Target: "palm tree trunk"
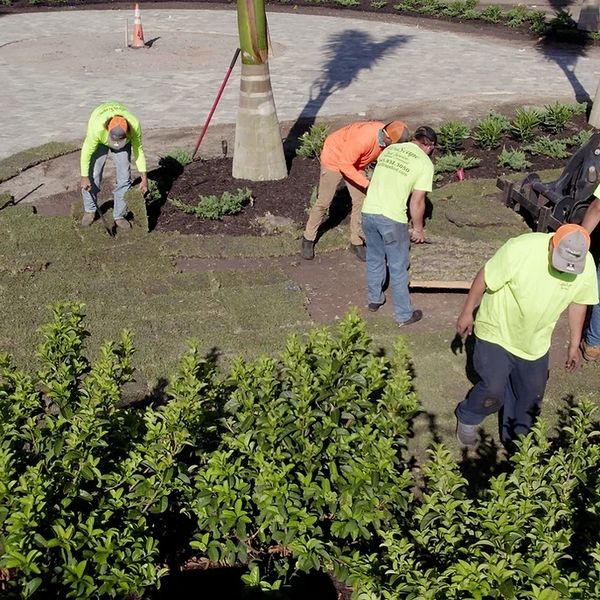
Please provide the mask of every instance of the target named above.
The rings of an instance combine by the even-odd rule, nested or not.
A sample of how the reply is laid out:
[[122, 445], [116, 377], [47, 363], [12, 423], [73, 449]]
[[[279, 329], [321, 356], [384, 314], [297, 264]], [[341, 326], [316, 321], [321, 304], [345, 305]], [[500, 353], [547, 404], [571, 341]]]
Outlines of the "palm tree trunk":
[[287, 173], [281, 133], [275, 107], [268, 65], [268, 41], [266, 15], [264, 0], [238, 0], [237, 4], [239, 32], [242, 64], [239, 105], [236, 127], [232, 175], [236, 178], [247, 179], [253, 181], [276, 180], [285, 178]]

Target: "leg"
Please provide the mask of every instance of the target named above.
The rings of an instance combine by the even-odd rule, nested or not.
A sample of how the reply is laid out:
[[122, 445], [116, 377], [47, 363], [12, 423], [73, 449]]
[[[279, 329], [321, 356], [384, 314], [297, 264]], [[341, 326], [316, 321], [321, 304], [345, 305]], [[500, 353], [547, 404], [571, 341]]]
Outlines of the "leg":
[[528, 361], [514, 356], [514, 366], [509, 378], [509, 385], [506, 386], [502, 421], [501, 439], [504, 445], [510, 448], [519, 435], [528, 435], [539, 412], [539, 408], [543, 398], [548, 377], [548, 370], [549, 352], [542, 357], [533, 361]]
[[84, 211], [87, 213], [95, 214], [97, 205], [97, 197], [100, 190], [104, 169], [109, 149], [107, 146], [100, 144], [96, 149], [91, 157], [88, 175], [92, 188], [90, 192], [82, 189], [82, 196]]
[[505, 400], [505, 390], [509, 383], [515, 357], [499, 345], [475, 338], [475, 343], [473, 359], [475, 369], [480, 379], [470, 391], [465, 399], [457, 406], [456, 415], [460, 423], [471, 425], [478, 425], [489, 415], [496, 412], [502, 407]]
[[410, 242], [407, 224], [394, 221], [380, 215], [380, 230], [384, 243], [386, 259], [390, 275], [390, 284], [394, 306], [394, 316], [397, 322], [401, 323], [411, 318], [415, 309], [411, 302], [408, 286], [409, 246]]
[[111, 151], [112, 158], [116, 169], [116, 184], [113, 193], [113, 220], [124, 219], [127, 213], [127, 206], [124, 199], [125, 194], [131, 187], [131, 170], [130, 165], [131, 149], [131, 145], [129, 144], [117, 151]]
[[364, 214], [362, 219], [366, 244], [366, 266], [367, 270], [368, 304], [383, 304], [385, 298], [382, 291], [386, 276], [385, 247], [384, 242], [378, 227], [378, 221], [381, 217], [377, 215]]
[[346, 180], [346, 184], [352, 201], [352, 209], [350, 221], [351, 241], [351, 245], [362, 246], [363, 244], [364, 237], [361, 225], [362, 208], [365, 197], [365, 193], [350, 182]]
[[[587, 360], [597, 360], [600, 356], [600, 303], [592, 307], [588, 324], [584, 334], [583, 352], [584, 356]], [[600, 286], [600, 263], [597, 270], [598, 282]]]
[[336, 191], [338, 184], [343, 176], [337, 171], [332, 171], [322, 166], [320, 177], [317, 201], [310, 211], [304, 234], [305, 239], [311, 241], [315, 241], [319, 227], [324, 220]]

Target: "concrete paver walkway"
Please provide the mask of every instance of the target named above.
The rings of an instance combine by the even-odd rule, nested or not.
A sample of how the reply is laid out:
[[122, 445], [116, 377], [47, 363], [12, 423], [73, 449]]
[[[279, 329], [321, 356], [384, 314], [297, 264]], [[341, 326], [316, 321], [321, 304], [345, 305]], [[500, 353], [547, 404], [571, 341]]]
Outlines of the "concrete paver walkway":
[[[575, 95], [594, 94], [600, 75], [600, 50], [593, 48], [580, 55], [577, 48], [543, 51], [531, 43], [516, 43], [407, 25], [398, 18], [380, 21], [279, 12], [268, 14], [274, 55], [270, 63], [273, 88], [280, 120], [293, 120], [300, 116], [367, 115], [394, 112], [403, 117], [410, 109], [435, 124], [438, 109], [461, 107], [466, 116], [474, 107], [490, 109], [504, 102], [573, 100]], [[0, 158], [47, 141], [81, 139], [91, 110], [102, 101], [116, 98], [126, 103], [141, 120], [144, 129], [200, 126], [207, 115], [238, 42], [235, 10], [161, 10], [143, 9], [142, 18], [148, 49], [134, 50], [124, 48], [126, 22], [132, 23], [132, 11], [69, 11], [5, 15], [0, 18], [0, 74], [2, 105], [0, 120]], [[235, 123], [238, 98], [239, 64], [212, 121], [216, 123]]]

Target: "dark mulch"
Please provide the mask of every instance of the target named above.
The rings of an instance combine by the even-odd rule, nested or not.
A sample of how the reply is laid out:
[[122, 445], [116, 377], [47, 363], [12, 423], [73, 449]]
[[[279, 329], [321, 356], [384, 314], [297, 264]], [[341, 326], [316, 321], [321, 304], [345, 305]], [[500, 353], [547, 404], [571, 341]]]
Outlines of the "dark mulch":
[[[232, 158], [212, 159], [194, 162], [186, 167], [184, 171], [172, 184], [168, 196], [190, 204], [197, 204], [200, 196], [219, 195], [226, 191], [234, 192], [239, 188], [249, 188], [253, 194], [253, 204], [247, 206], [237, 215], [225, 217], [219, 221], [198, 218], [184, 213], [167, 202], [154, 206], [151, 222], [156, 222], [156, 229], [162, 231], [176, 231], [193, 234], [263, 235], [264, 231], [256, 221], [267, 213], [292, 219], [299, 227], [305, 223], [312, 193], [318, 184], [319, 174], [319, 161], [296, 157], [291, 162], [288, 178], [279, 181], [255, 182], [232, 178]], [[511, 171], [497, 168], [498, 155], [504, 146], [508, 149], [519, 148], [519, 144], [507, 135], [499, 148], [491, 151], [481, 150], [470, 138], [466, 140], [460, 152], [469, 157], [476, 157], [482, 162], [476, 167], [465, 172], [466, 178], [497, 178]], [[328, 226], [333, 226], [347, 219], [350, 203], [345, 187], [341, 186], [334, 201]], [[528, 172], [538, 172], [543, 170], [563, 167], [568, 159], [560, 160], [528, 154], [527, 158], [532, 164]], [[569, 137], [587, 126], [584, 115], [575, 118], [559, 137]], [[437, 188], [456, 179], [456, 173], [445, 173], [436, 184]], [[573, 153], [578, 148], [570, 148]]]

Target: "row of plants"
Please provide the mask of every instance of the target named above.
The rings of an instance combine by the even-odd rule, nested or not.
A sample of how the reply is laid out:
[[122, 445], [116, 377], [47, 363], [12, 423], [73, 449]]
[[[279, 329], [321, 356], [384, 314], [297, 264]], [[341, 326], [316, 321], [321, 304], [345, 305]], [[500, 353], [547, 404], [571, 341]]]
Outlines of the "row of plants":
[[[486, 153], [494, 152], [497, 156], [496, 162], [499, 169], [507, 168], [516, 171], [521, 171], [530, 167], [532, 163], [528, 158], [539, 155], [555, 159], [564, 159], [570, 156], [573, 151], [588, 141], [594, 132], [590, 129], [583, 129], [569, 136], [561, 137], [573, 120], [586, 113], [586, 103], [563, 104], [558, 102], [540, 107], [518, 107], [511, 118], [494, 111], [491, 112], [472, 127], [463, 121], [451, 120], [442, 123], [437, 130], [440, 151], [434, 157], [435, 168], [438, 179], [442, 173], [452, 173], [460, 169], [469, 169], [478, 166], [481, 162], [478, 157], [465, 154], [462, 150], [467, 141], [472, 142], [472, 147]], [[297, 155], [309, 158], [319, 158], [325, 139], [330, 131], [327, 125], [322, 123], [314, 125], [300, 137]]]
[[119, 341], [104, 343], [93, 365], [86, 357], [83, 306], [55, 306], [53, 322], [44, 327], [37, 372], [30, 374], [16, 367], [7, 355], [0, 356], [0, 590], [5, 598], [139, 598], [159, 586], [170, 566], [176, 569], [192, 557], [210, 567], [243, 566], [246, 585], [277, 592], [299, 572], [323, 571], [352, 586], [354, 599], [405, 598], [543, 598], [600, 598], [600, 428], [590, 401], [571, 406], [563, 416], [558, 439], [548, 440], [543, 422], [522, 444], [502, 473], [476, 486], [465, 479], [447, 449], [435, 443], [428, 461], [418, 471], [406, 447], [419, 406], [412, 388], [410, 359], [401, 340], [390, 358], [379, 354], [358, 316], [351, 312], [334, 331], [319, 328], [302, 340], [292, 335], [280, 357], [237, 362], [224, 374], [212, 358], [203, 358], [193, 343], [166, 387], [164, 401], [140, 407], [122, 406], [123, 386], [134, 378], [132, 334], [124, 331]]

